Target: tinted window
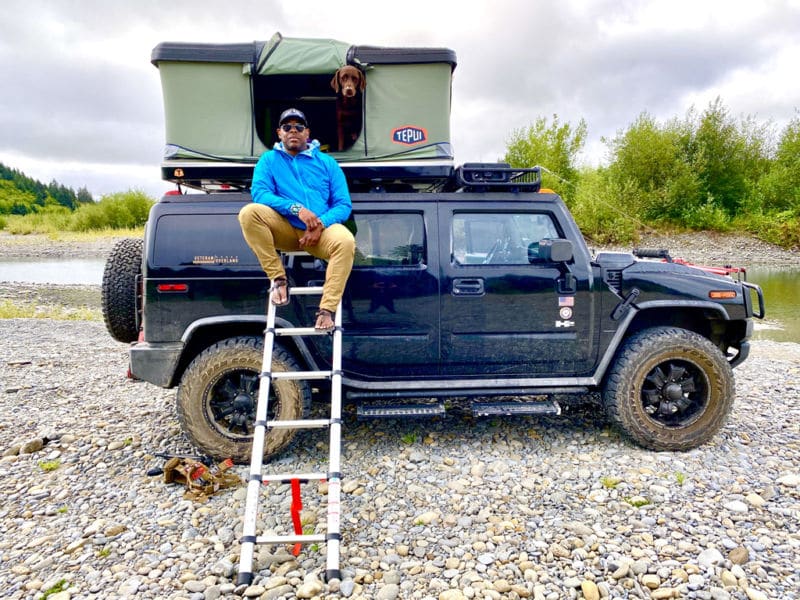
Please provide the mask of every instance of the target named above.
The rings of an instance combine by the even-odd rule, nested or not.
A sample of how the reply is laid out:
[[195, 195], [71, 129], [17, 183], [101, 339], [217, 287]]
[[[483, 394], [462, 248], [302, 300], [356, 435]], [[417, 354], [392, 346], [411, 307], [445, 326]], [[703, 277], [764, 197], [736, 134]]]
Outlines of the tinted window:
[[358, 212], [355, 216], [357, 230], [356, 237], [356, 251], [354, 267], [379, 266], [412, 266], [426, 263], [425, 238], [422, 214], [418, 213], [366, 213]]
[[226, 266], [233, 265], [258, 266], [258, 261], [245, 242], [236, 215], [203, 214], [195, 215], [182, 214], [180, 215], [165, 215], [159, 218], [156, 225], [153, 265], [160, 266], [215, 265]]
[[539, 241], [546, 238], [556, 238], [560, 237], [551, 217], [547, 214], [521, 213], [502, 212], [504, 213], [475, 212], [477, 213], [458, 213], [453, 216], [451, 235], [451, 254], [453, 263], [458, 265], [481, 264], [529, 264], [529, 249], [535, 258], [535, 252]]

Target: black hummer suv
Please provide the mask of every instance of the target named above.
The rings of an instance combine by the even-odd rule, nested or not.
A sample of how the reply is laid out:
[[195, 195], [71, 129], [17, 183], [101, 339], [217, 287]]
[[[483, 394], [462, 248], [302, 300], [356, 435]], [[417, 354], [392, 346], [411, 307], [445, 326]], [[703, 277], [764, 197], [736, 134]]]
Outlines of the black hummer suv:
[[[465, 165], [451, 171], [433, 192], [401, 191], [350, 178], [357, 245], [355, 263], [343, 300], [343, 361], [345, 398], [357, 405], [361, 417], [443, 414], [452, 405], [467, 406], [477, 415], [557, 414], [564, 402], [599, 390], [607, 417], [638, 444], [656, 450], [686, 450], [707, 442], [722, 426], [734, 402], [733, 368], [747, 357], [753, 317], [765, 316], [761, 288], [744, 281], [738, 269], [705, 270], [672, 260], [666, 251], [591, 254], [562, 199], [539, 187], [538, 172], [499, 165]], [[182, 427], [196, 446], [209, 455], [248, 461], [262, 354], [268, 281], [241, 234], [236, 214], [251, 197], [242, 191], [167, 195], [152, 207], [143, 240], [127, 239], [116, 244], [107, 261], [102, 289], [105, 320], [112, 337], [130, 345], [131, 375], [161, 387], [178, 386], [177, 409]], [[331, 337], [291, 338], [276, 346], [273, 365], [276, 370], [315, 370], [329, 368]], [[296, 419], [309, 410], [312, 396], [308, 382], [279, 380], [272, 394], [274, 418]], [[319, 285], [324, 276], [324, 264], [303, 252], [283, 256], [292, 286]], [[317, 297], [293, 296], [290, 306], [278, 309], [278, 326], [311, 326]], [[268, 433], [266, 454], [275, 454], [290, 442], [292, 431], [279, 430]]]

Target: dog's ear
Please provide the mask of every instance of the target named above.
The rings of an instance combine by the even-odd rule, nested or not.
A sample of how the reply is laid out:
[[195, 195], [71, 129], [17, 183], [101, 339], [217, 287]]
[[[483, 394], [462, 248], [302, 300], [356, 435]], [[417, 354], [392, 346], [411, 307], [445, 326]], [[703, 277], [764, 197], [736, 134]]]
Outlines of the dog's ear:
[[334, 74], [334, 75], [330, 83], [331, 86], [337, 94], [339, 93], [340, 89], [339, 74], [339, 70], [337, 70]]
[[365, 74], [361, 70], [357, 70], [359, 79], [359, 88], [362, 92], [365, 91], [366, 85], [366, 79]]

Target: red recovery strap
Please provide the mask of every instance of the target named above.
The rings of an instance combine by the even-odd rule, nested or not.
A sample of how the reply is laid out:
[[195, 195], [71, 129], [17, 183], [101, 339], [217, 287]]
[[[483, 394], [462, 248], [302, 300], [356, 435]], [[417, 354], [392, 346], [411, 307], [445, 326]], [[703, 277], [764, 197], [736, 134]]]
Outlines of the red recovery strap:
[[[300, 479], [292, 479], [291, 482], [292, 500], [291, 509], [291, 515], [294, 527], [294, 531], [296, 535], [302, 535], [303, 532], [301, 520], [302, 502], [300, 490]], [[296, 558], [298, 556], [301, 550], [301, 543], [296, 543], [293, 548], [292, 553]]]

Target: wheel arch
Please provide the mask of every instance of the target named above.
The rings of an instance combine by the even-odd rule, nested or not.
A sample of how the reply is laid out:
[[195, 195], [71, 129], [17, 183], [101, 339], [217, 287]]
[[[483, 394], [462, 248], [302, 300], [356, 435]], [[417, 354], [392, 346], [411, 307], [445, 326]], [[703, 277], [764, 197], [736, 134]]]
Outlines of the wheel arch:
[[601, 388], [605, 385], [610, 365], [616, 360], [627, 339], [646, 329], [657, 327], [675, 327], [694, 332], [708, 339], [725, 354], [725, 346], [734, 345], [745, 336], [746, 322], [730, 320], [728, 314], [721, 305], [709, 302], [688, 302], [680, 303], [660, 301], [638, 303], [636, 309], [628, 311], [600, 361], [594, 377]]
[[[177, 385], [185, 371], [194, 359], [207, 348], [225, 339], [246, 336], [263, 339], [265, 335], [266, 317], [258, 315], [242, 315], [238, 316], [212, 317], [197, 320], [188, 327], [182, 336], [183, 348], [169, 387]], [[301, 368], [313, 370], [317, 369], [317, 364], [307, 344], [299, 337], [277, 339], [276, 344], [291, 355]], [[276, 320], [276, 324], [282, 327], [292, 326], [291, 323], [281, 320]]]
[[722, 330], [726, 329], [727, 324], [731, 323], [727, 314], [721, 306], [713, 304], [688, 304], [654, 305], [642, 304], [635, 313], [628, 327], [628, 335], [633, 335], [642, 330], [654, 327], [676, 327], [692, 331], [699, 334], [717, 344]]

